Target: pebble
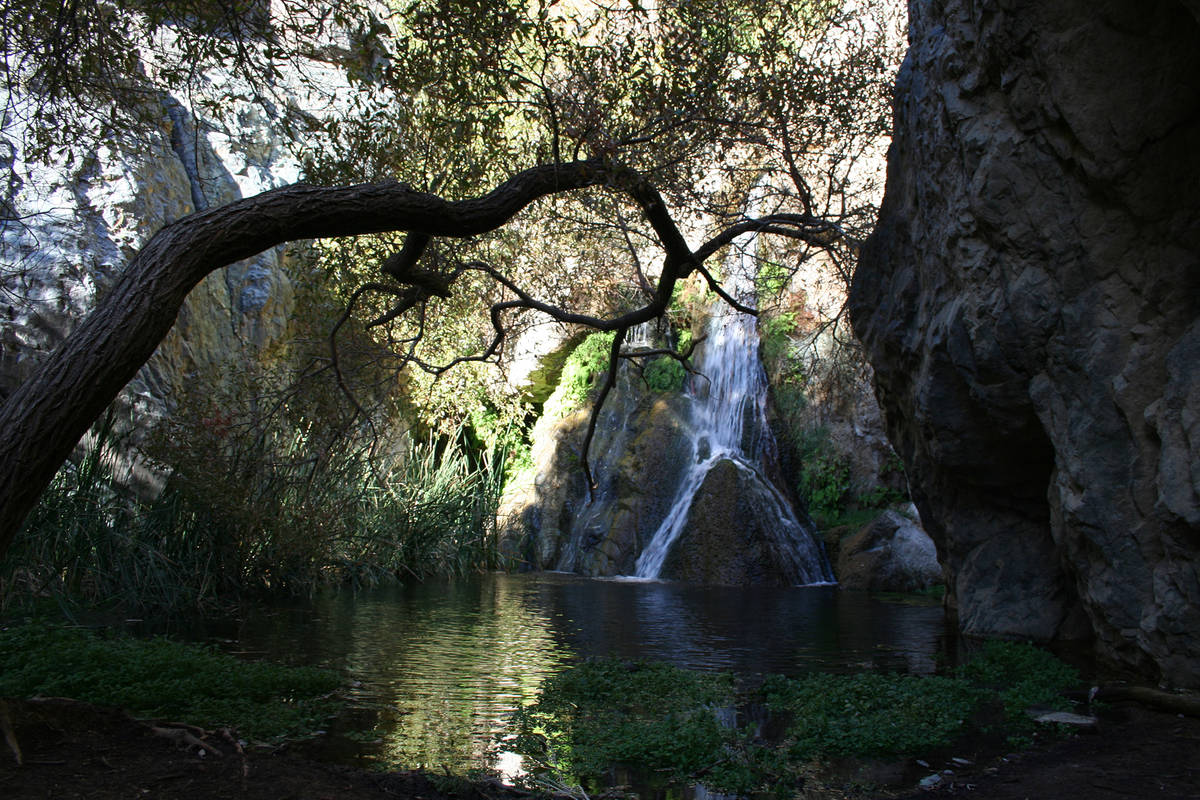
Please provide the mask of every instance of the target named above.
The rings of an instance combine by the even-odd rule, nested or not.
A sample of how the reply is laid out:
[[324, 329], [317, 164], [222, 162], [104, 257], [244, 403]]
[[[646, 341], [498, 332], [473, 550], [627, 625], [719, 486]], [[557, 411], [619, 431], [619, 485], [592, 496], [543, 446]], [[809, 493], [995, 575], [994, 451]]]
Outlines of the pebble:
[[938, 787], [944, 780], [941, 775], [934, 774], [922, 779], [919, 783], [919, 787], [923, 790], [930, 791]]

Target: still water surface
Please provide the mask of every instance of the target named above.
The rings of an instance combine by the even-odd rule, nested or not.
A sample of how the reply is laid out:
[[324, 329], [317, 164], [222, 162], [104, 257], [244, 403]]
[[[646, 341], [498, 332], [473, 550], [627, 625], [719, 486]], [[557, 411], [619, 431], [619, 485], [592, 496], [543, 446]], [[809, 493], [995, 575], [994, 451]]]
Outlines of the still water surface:
[[[686, 668], [759, 674], [870, 669], [928, 673], [946, 649], [950, 634], [939, 605], [892, 602], [830, 587], [762, 588], [714, 588], [671, 583], [589, 579], [555, 573], [482, 576], [475, 578], [325, 595], [306, 602], [257, 610], [239, 625], [236, 648], [283, 662], [319, 665], [342, 671], [353, 684], [351, 710], [321, 743], [324, 757], [404, 768], [420, 766], [463, 772], [478, 766], [514, 770], [514, 756], [496, 752], [493, 740], [506, 731], [506, 718], [516, 706], [533, 702], [544, 679], [579, 659], [601, 657], [667, 661]], [[375, 727], [369, 742], [359, 742], [340, 735], [340, 731]]]

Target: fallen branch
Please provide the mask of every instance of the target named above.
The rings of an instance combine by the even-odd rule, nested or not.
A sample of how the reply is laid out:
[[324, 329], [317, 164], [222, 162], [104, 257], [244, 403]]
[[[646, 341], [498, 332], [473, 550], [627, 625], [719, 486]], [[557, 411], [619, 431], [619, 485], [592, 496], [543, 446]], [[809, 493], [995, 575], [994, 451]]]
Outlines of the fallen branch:
[[[167, 739], [186, 748], [194, 747], [203, 752], [209, 752], [218, 757], [223, 757], [223, 753], [216, 747], [202, 739], [207, 733], [191, 726], [181, 725], [177, 727], [171, 722], [170, 727], [155, 725], [149, 725], [150, 730], [156, 735]], [[201, 736], [197, 736], [193, 731], [199, 732]]]
[[0, 727], [3, 731], [4, 737], [7, 744], [14, 756], [18, 766], [23, 765], [23, 755], [14, 731], [8, 700], [0, 700]]

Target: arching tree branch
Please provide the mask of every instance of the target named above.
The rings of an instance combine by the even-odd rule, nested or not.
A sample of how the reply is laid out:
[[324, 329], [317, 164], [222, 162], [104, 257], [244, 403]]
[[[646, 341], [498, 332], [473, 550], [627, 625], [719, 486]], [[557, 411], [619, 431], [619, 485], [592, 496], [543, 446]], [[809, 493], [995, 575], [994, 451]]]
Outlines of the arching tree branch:
[[[496, 337], [482, 358], [491, 357], [505, 335], [498, 315], [507, 307], [538, 310], [558, 320], [622, 334], [626, 329], [661, 315], [668, 306], [675, 283], [697, 269], [728, 237], [724, 234], [693, 254], [657, 190], [636, 171], [600, 158], [538, 166], [519, 172], [483, 196], [452, 202], [396, 182], [330, 187], [295, 184], [191, 215], [159, 230], [132, 260], [115, 286], [67, 339], [0, 407], [0, 516], [0, 556], [39, 496], [90, 424], [134, 376], [170, 330], [188, 294], [208, 273], [288, 241], [398, 231], [409, 232], [403, 247], [380, 268], [396, 284], [376, 283], [363, 288], [396, 295], [398, 304], [375, 321], [379, 325], [434, 296], [447, 296], [461, 269], [448, 273], [420, 269], [418, 264], [432, 237], [470, 237], [497, 229], [532, 202], [547, 195], [600, 186], [629, 195], [640, 208], [665, 253], [661, 275], [652, 298], [641, 307], [611, 318], [599, 318], [537, 301], [493, 269], [489, 272], [519, 298], [492, 310]], [[777, 219], [743, 224], [801, 232], [812, 220]], [[711, 285], [737, 309], [753, 313], [723, 293], [710, 274], [704, 272]]]

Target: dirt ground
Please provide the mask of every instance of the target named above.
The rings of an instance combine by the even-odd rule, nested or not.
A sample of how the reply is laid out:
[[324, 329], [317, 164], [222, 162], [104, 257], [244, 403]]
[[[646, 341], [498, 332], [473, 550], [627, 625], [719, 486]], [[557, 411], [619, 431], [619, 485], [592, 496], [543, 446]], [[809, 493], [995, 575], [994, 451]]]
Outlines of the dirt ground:
[[1200, 719], [1155, 710], [1130, 702], [1115, 705], [1103, 715], [1097, 732], [1080, 734], [1020, 753], [982, 757], [964, 769], [955, 764], [930, 765], [953, 769], [954, 775], [943, 775], [942, 785], [931, 791], [914, 791], [905, 798], [928, 800], [953, 797], [993, 800], [1054, 800], [1058, 798], [1088, 800], [1115, 800], [1119, 798], [1140, 798], [1144, 800], [1200, 800]]
[[[105, 800], [135, 798], [203, 800], [210, 798], [265, 798], [271, 800], [353, 800], [392, 798], [421, 800], [516, 800], [529, 795], [494, 784], [454, 782], [418, 773], [372, 773], [308, 760], [286, 749], [240, 752], [233, 737], [182, 728], [154, 730], [154, 725], [133, 720], [121, 712], [68, 701], [8, 702], [9, 728], [25, 762], [18, 766], [11, 745], [0, 746], [0, 800], [36, 798]], [[936, 798], [958, 797], [1007, 799], [1080, 798], [1104, 800], [1111, 798], [1200, 798], [1200, 719], [1155, 711], [1130, 703], [1111, 708], [1096, 733], [1083, 734], [1017, 755], [973, 755], [972, 764], [930, 764], [926, 776], [944, 769], [953, 769], [933, 791], [918, 790], [914, 784], [838, 796]]]

